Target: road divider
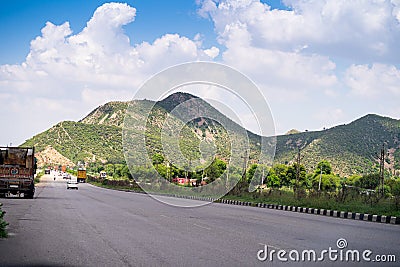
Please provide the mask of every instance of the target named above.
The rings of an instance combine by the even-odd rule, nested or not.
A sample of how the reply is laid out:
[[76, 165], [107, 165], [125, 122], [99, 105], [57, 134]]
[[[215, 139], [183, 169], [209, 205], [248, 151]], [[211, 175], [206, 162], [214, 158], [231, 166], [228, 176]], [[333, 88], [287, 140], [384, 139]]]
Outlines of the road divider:
[[236, 201], [223, 199], [214, 201], [218, 203], [239, 205], [256, 207], [260, 208], [264, 208], [288, 211], [318, 215], [338, 218], [345, 219], [359, 220], [371, 222], [393, 224], [400, 224], [400, 217], [393, 216], [379, 215], [375, 215], [350, 212], [341, 211], [333, 210], [319, 209], [304, 207], [299, 207], [282, 205], [261, 203], [255, 203]]

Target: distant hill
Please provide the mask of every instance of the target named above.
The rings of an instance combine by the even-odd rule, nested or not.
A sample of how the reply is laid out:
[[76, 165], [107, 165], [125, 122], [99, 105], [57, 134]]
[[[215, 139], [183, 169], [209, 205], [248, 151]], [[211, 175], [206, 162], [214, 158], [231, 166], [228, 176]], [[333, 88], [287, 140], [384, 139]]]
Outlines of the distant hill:
[[[78, 161], [99, 161], [104, 163], [109, 162], [121, 162], [123, 159], [122, 154], [121, 131], [120, 127], [96, 124], [96, 125], [82, 123], [82, 122], [65, 121], [57, 124], [51, 128], [37, 135], [26, 141], [23, 145], [35, 146], [37, 152], [46, 152], [45, 149], [50, 146], [51, 147], [65, 157], [75, 163]], [[47, 163], [55, 163], [56, 160], [50, 155], [43, 154], [42, 157], [51, 159], [52, 162]]]
[[384, 142], [389, 154], [385, 166], [393, 171], [400, 169], [400, 121], [393, 119], [371, 114], [358, 119], [347, 125], [341, 125], [326, 130], [314, 132], [306, 132], [302, 133], [278, 136], [277, 141], [276, 161], [283, 163], [293, 161], [296, 155], [298, 146], [302, 148], [303, 162], [308, 170], [312, 170], [321, 159], [325, 159], [331, 162], [334, 173], [344, 175], [359, 174], [371, 172], [377, 163], [377, 156]]
[[85, 117], [81, 120], [79, 122], [96, 125], [95, 124], [121, 127], [123, 123], [126, 108], [128, 107], [128, 102], [118, 102], [110, 102], [103, 105], [95, 109]]
[[294, 134], [301, 133], [301, 131], [294, 129], [292, 129], [288, 131], [285, 135], [289, 135]]
[[[184, 154], [189, 157], [198, 158], [202, 152], [199, 148], [201, 142], [215, 143], [217, 155], [221, 158], [227, 160], [230, 156], [229, 131], [234, 131], [233, 137], [240, 143], [245, 133], [249, 136], [250, 146], [250, 158], [255, 162], [257, 158], [256, 151], [260, 144], [261, 137], [246, 130], [222, 114], [208, 103], [202, 99], [186, 93], [174, 93], [158, 103], [148, 100], [135, 100], [131, 102], [110, 102], [99, 107], [94, 110], [78, 122], [66, 121], [60, 123], [26, 141], [23, 145], [35, 145], [37, 151], [46, 152], [45, 148], [51, 147], [54, 155], [54, 149], [65, 158], [75, 163], [79, 160], [87, 162], [108, 162], [115, 163], [124, 162], [124, 157], [122, 151], [122, 127], [124, 123], [125, 111], [130, 103], [130, 111], [128, 117], [129, 124], [134, 128], [138, 125], [142, 125], [146, 118], [144, 111], [153, 108], [146, 125], [146, 147], [150, 154], [162, 151], [161, 136], [160, 128], [169, 113], [171, 119], [166, 127], [182, 129], [179, 137], [180, 147]], [[366, 173], [372, 171], [377, 163], [376, 156], [384, 142], [388, 151], [387, 167], [393, 171], [400, 170], [400, 120], [370, 114], [358, 119], [348, 125], [342, 125], [321, 131], [300, 132], [293, 130], [285, 135], [277, 136], [275, 163], [292, 163], [295, 159], [298, 148], [301, 148], [302, 162], [308, 171], [312, 171], [320, 160], [324, 159], [330, 161], [334, 172], [343, 176]], [[176, 114], [170, 115], [178, 110], [182, 102], [185, 108], [201, 115], [211, 111], [215, 120], [201, 117], [185, 122]], [[227, 125], [231, 130], [227, 131], [221, 124]], [[235, 153], [245, 153], [239, 149]], [[138, 128], [133, 131], [144, 131]]]

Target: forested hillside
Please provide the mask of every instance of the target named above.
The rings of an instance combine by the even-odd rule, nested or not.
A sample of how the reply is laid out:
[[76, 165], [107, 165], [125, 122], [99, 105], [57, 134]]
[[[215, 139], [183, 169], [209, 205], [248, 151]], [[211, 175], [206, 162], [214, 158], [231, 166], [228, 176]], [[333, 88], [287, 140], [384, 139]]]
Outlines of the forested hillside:
[[[377, 155], [384, 143], [388, 153], [386, 167], [393, 172], [400, 170], [400, 121], [393, 119], [376, 115], [367, 115], [349, 124], [337, 126], [323, 131], [307, 132], [292, 131], [286, 135], [277, 136], [275, 163], [291, 163], [295, 161], [299, 147], [301, 151], [301, 162], [309, 172], [314, 170], [318, 162], [325, 160], [330, 161], [334, 173], [344, 176], [349, 176], [353, 174], [365, 174], [373, 171], [377, 163]], [[166, 127], [171, 129], [180, 128], [179, 143], [183, 154], [194, 159], [201, 156], [200, 145], [209, 145], [215, 146], [215, 152], [219, 158], [226, 161], [230, 156], [229, 132], [222, 125], [229, 125], [230, 131], [235, 131], [235, 138], [243, 138], [244, 132], [249, 136], [250, 144], [250, 159], [256, 160], [261, 137], [245, 130], [223, 115], [206, 102], [196, 97], [186, 93], [176, 93], [157, 103], [149, 100], [135, 100], [131, 102], [128, 116], [130, 128], [142, 124], [147, 118], [146, 129], [133, 129], [137, 131], [146, 131], [146, 147], [150, 154], [162, 153], [161, 128], [168, 114], [172, 117]], [[122, 129], [128, 102], [110, 102], [99, 107], [78, 122], [66, 121], [60, 123], [26, 141], [23, 145], [34, 145], [38, 151], [44, 151], [46, 147], [51, 146], [65, 157], [76, 163], [76, 161], [110, 163], [124, 163], [124, 158], [122, 150]], [[217, 117], [219, 121], [201, 117], [188, 121], [183, 122], [175, 115], [171, 116], [171, 112], [182, 103], [186, 104], [185, 108], [211, 112]], [[146, 110], [152, 107], [151, 113], [146, 117]]]

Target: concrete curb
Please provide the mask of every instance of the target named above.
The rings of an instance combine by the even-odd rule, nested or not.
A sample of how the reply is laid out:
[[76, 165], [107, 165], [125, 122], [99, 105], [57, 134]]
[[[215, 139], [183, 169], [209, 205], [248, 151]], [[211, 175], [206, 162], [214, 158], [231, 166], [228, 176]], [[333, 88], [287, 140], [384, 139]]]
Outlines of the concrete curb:
[[358, 220], [378, 223], [395, 224], [400, 224], [400, 217], [380, 215], [375, 215], [359, 213], [350, 212], [333, 210], [320, 209], [301, 207], [272, 204], [260, 203], [255, 203], [236, 201], [221, 199], [213, 202], [238, 205], [251, 206], [260, 208], [264, 208], [295, 212], [317, 215], [346, 219]]
[[312, 208], [281, 205], [274, 204], [260, 203], [244, 202], [236, 200], [218, 199], [207, 198], [197, 197], [193, 197], [190, 199], [202, 200], [214, 202], [219, 203], [235, 205], [248, 206], [262, 208], [266, 208], [287, 211], [303, 213], [339, 218], [344, 219], [360, 220], [365, 221], [378, 223], [395, 224], [400, 224], [400, 217], [380, 215], [375, 215], [342, 211], [321, 209]]

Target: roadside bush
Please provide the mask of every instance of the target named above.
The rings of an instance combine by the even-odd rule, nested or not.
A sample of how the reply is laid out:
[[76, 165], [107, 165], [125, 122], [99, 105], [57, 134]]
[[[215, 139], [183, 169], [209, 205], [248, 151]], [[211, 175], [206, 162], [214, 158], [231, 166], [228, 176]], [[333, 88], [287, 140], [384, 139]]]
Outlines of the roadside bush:
[[368, 174], [363, 176], [356, 181], [355, 181], [354, 185], [361, 188], [370, 189], [374, 189], [378, 186], [380, 181], [379, 174], [375, 173], [371, 174]]
[[102, 182], [103, 185], [114, 186], [120, 186], [118, 187], [128, 186], [130, 185], [129, 180], [114, 180], [104, 179]]
[[400, 209], [400, 181], [396, 181], [393, 185], [391, 189], [393, 195], [395, 200], [395, 204], [396, 208]]
[[35, 178], [34, 179], [34, 183], [36, 184], [40, 182], [40, 178], [44, 175], [44, 170], [40, 171], [42, 172], [37, 173]]
[[3, 216], [4, 218], [5, 212], [1, 210], [2, 203], [0, 203], [0, 238], [6, 238], [7, 236], [6, 225], [7, 227], [8, 223], [4, 221]]
[[[322, 174], [321, 181], [321, 190], [324, 191], [332, 192], [336, 190], [340, 185], [340, 178], [334, 175], [330, 174]], [[313, 189], [318, 190], [320, 178], [320, 175], [316, 175], [314, 179], [312, 181], [312, 185]]]

